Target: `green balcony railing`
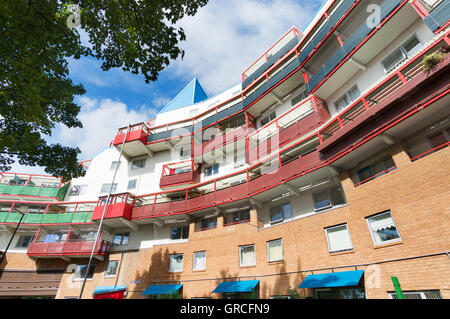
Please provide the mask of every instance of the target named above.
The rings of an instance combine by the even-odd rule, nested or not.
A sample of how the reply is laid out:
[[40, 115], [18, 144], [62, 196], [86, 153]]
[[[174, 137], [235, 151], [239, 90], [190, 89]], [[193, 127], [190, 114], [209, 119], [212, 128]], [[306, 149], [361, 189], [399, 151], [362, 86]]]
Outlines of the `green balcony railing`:
[[[92, 212], [80, 212], [76, 213], [66, 213], [54, 214], [28, 213], [21, 222], [24, 224], [70, 224], [87, 223], [91, 223]], [[18, 223], [21, 217], [21, 214], [12, 212], [11, 213], [5, 212], [0, 212], [0, 223]]]
[[59, 200], [63, 200], [69, 188], [69, 184], [64, 185], [60, 188], [55, 188], [34, 186], [12, 185], [4, 184], [0, 184], [0, 194], [15, 195], [31, 196], [36, 197], [43, 197], [58, 198]]

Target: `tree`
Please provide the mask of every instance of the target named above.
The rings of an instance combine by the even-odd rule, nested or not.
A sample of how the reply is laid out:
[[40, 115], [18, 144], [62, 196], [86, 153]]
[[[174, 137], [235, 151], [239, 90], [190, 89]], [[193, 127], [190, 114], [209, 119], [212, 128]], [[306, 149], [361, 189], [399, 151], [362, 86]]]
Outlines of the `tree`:
[[[82, 127], [82, 123], [76, 118], [81, 109], [74, 101], [75, 96], [86, 94], [82, 84], [74, 84], [69, 77], [68, 58], [79, 59], [83, 56], [91, 56], [102, 61], [102, 69], [121, 68], [125, 71], [143, 75], [147, 83], [157, 80], [159, 72], [169, 65], [170, 61], [184, 56], [184, 52], [179, 46], [179, 42], [186, 39], [184, 31], [175, 24], [186, 15], [191, 16], [209, 0], [112, 0], [108, 1], [100, 0], [15, 0], [0, 2], [0, 171], [8, 171], [17, 158], [20, 164], [33, 166], [37, 165], [45, 167], [45, 171], [56, 176], [61, 176], [66, 180], [84, 175], [84, 171], [77, 161], [77, 157], [80, 152], [78, 148], [65, 147], [59, 144], [48, 145], [43, 137], [51, 134], [53, 128], [58, 124], [63, 124], [69, 127]], [[89, 46], [81, 43], [79, 30], [83, 30], [89, 37]], [[72, 27], [78, 20], [80, 24], [78, 29]]]

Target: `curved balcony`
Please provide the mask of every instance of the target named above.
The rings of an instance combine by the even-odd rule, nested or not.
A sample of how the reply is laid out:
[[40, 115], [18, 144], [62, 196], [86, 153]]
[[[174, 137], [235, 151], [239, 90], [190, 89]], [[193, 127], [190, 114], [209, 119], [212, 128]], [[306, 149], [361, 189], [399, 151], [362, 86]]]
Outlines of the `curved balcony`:
[[69, 184], [63, 184], [61, 179], [52, 176], [9, 173], [0, 173], [0, 194], [6, 195], [20, 199], [25, 199], [31, 197], [51, 198], [59, 201], [63, 200], [69, 188]]

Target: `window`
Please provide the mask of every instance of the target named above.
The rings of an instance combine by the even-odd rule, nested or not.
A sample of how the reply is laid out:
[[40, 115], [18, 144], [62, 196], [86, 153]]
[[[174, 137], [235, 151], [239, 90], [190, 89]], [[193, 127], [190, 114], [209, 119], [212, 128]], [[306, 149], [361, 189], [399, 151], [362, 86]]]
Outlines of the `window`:
[[396, 49], [383, 60], [382, 62], [385, 72], [389, 72], [394, 68], [401, 62], [413, 54], [422, 47], [422, 45], [415, 35], [414, 35], [398, 48]]
[[86, 189], [87, 189], [87, 185], [72, 185], [71, 189], [69, 193], [70, 197], [71, 196], [83, 195]]
[[119, 166], [120, 167], [121, 162], [115, 161], [113, 161], [111, 165], [111, 168], [109, 169], [114, 170]]
[[139, 169], [144, 168], [146, 163], [146, 159], [141, 159], [139, 160], [133, 161], [132, 163], [131, 170], [135, 170]]
[[352, 250], [353, 247], [348, 229], [347, 224], [332, 227], [325, 229], [326, 234], [327, 238], [329, 252], [337, 252], [341, 251]]
[[189, 236], [189, 226], [176, 226], [171, 228], [171, 240], [187, 239]]
[[[87, 265], [78, 265], [74, 274], [73, 279], [74, 280], [83, 280], [86, 275], [87, 267]], [[87, 279], [92, 279], [95, 272], [95, 269], [96, 265], [91, 264], [91, 266], [87, 275]]]
[[357, 86], [355, 85], [350, 89], [334, 103], [337, 111], [343, 110], [360, 96], [360, 92]]
[[214, 165], [207, 167], [205, 167], [204, 171], [204, 175], [207, 176], [211, 176], [219, 173], [219, 164], [214, 164]]
[[256, 265], [255, 246], [253, 245], [247, 245], [245, 246], [240, 246], [239, 249], [239, 254], [240, 266], [245, 267], [250, 266], [254, 266]]
[[18, 248], [27, 248], [30, 243], [32, 242], [33, 238], [33, 236], [31, 235], [21, 235], [18, 240], [15, 247]]
[[189, 144], [185, 145], [181, 145], [179, 149], [180, 159], [183, 160], [191, 158], [191, 145]]
[[283, 254], [282, 243], [282, 239], [277, 239], [279, 240], [275, 240], [267, 242], [267, 250], [268, 262], [273, 262], [280, 261], [284, 260]]
[[[111, 184], [110, 183], [108, 184], [104, 184], [102, 185], [100, 193], [103, 194], [108, 194], [111, 188]], [[115, 183], [114, 183], [112, 188], [111, 193], [115, 193], [117, 190], [117, 185], [119, 184]]]
[[346, 204], [345, 203], [345, 201], [342, 190], [340, 188], [334, 187], [336, 188], [331, 188], [327, 190], [313, 194], [314, 203], [315, 211], [319, 211], [321, 210], [330, 208], [336, 205]]
[[383, 175], [396, 168], [395, 162], [393, 161], [392, 157], [389, 157], [382, 160], [376, 162], [361, 169], [357, 171], [358, 179], [359, 177], [359, 183], [356, 185], [359, 185], [368, 181], [374, 178], [375, 177], [379, 177]]
[[276, 111], [272, 112], [268, 115], [264, 116], [260, 121], [260, 126], [263, 126], [274, 120], [276, 117], [276, 112], [274, 112]]
[[118, 268], [119, 261], [109, 261], [105, 272], [105, 277], [115, 277], [117, 272]]
[[250, 221], [250, 211], [248, 210], [242, 210], [244, 211], [230, 213], [224, 216], [224, 225], [228, 225], [242, 223]]
[[95, 241], [95, 238], [97, 234], [95, 231], [90, 231], [88, 232], [84, 232], [80, 233], [80, 239], [84, 241]]
[[196, 223], [196, 231], [200, 231], [209, 229], [216, 228], [217, 226], [217, 218], [213, 217], [215, 218], [207, 218], [203, 219]]
[[306, 90], [304, 90], [291, 100], [291, 105], [292, 107], [295, 106], [300, 103], [300, 102], [308, 97], [308, 94]]
[[368, 225], [372, 235], [373, 240], [375, 244], [380, 244], [398, 241], [401, 240], [397, 227], [394, 221], [390, 212], [386, 212], [367, 218]]
[[203, 252], [195, 252], [194, 255], [193, 266], [193, 270], [196, 271], [205, 270], [206, 268], [206, 251], [201, 251]]
[[129, 233], [124, 233], [120, 234], [115, 234], [113, 238], [113, 245], [119, 246], [128, 245], [129, 235]]
[[234, 152], [233, 154], [234, 168], [237, 168], [245, 165], [246, 161], [246, 158], [245, 149], [238, 149], [238, 142], [234, 143]]
[[271, 224], [277, 223], [282, 221], [293, 217], [293, 215], [290, 202], [285, 204], [281, 206], [272, 207], [270, 210], [271, 212]]
[[[442, 297], [439, 290], [433, 290], [429, 291], [424, 291], [406, 292], [402, 292], [405, 299], [442, 299]], [[390, 299], [398, 299], [397, 294], [394, 292], [390, 292], [389, 295]]]
[[182, 254], [177, 254], [175, 255], [171, 255], [170, 258], [169, 272], [182, 272], [184, 255]]
[[137, 184], [137, 179], [132, 179], [134, 180], [130, 180], [128, 183], [127, 190], [131, 190], [136, 188]]

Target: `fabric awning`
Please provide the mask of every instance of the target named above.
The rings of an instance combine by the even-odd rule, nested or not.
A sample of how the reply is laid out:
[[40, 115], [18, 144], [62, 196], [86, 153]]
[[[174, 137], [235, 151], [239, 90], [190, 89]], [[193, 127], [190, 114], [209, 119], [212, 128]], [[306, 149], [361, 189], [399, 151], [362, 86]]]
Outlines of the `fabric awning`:
[[336, 287], [357, 286], [364, 272], [363, 270], [356, 270], [358, 271], [337, 272], [333, 273], [329, 273], [308, 275], [301, 284], [298, 288], [323, 288]]
[[98, 294], [102, 294], [107, 293], [119, 291], [126, 290], [126, 286], [125, 285], [123, 286], [110, 286], [96, 287], [94, 291], [94, 295]]
[[260, 280], [247, 280], [249, 281], [244, 281], [224, 282], [220, 283], [213, 292], [214, 293], [229, 293], [234, 292], [238, 293], [245, 292], [250, 292], [258, 285], [259, 281]]
[[177, 284], [179, 285], [152, 285], [147, 288], [142, 294], [143, 295], [169, 295], [178, 291], [182, 286], [182, 284]]

